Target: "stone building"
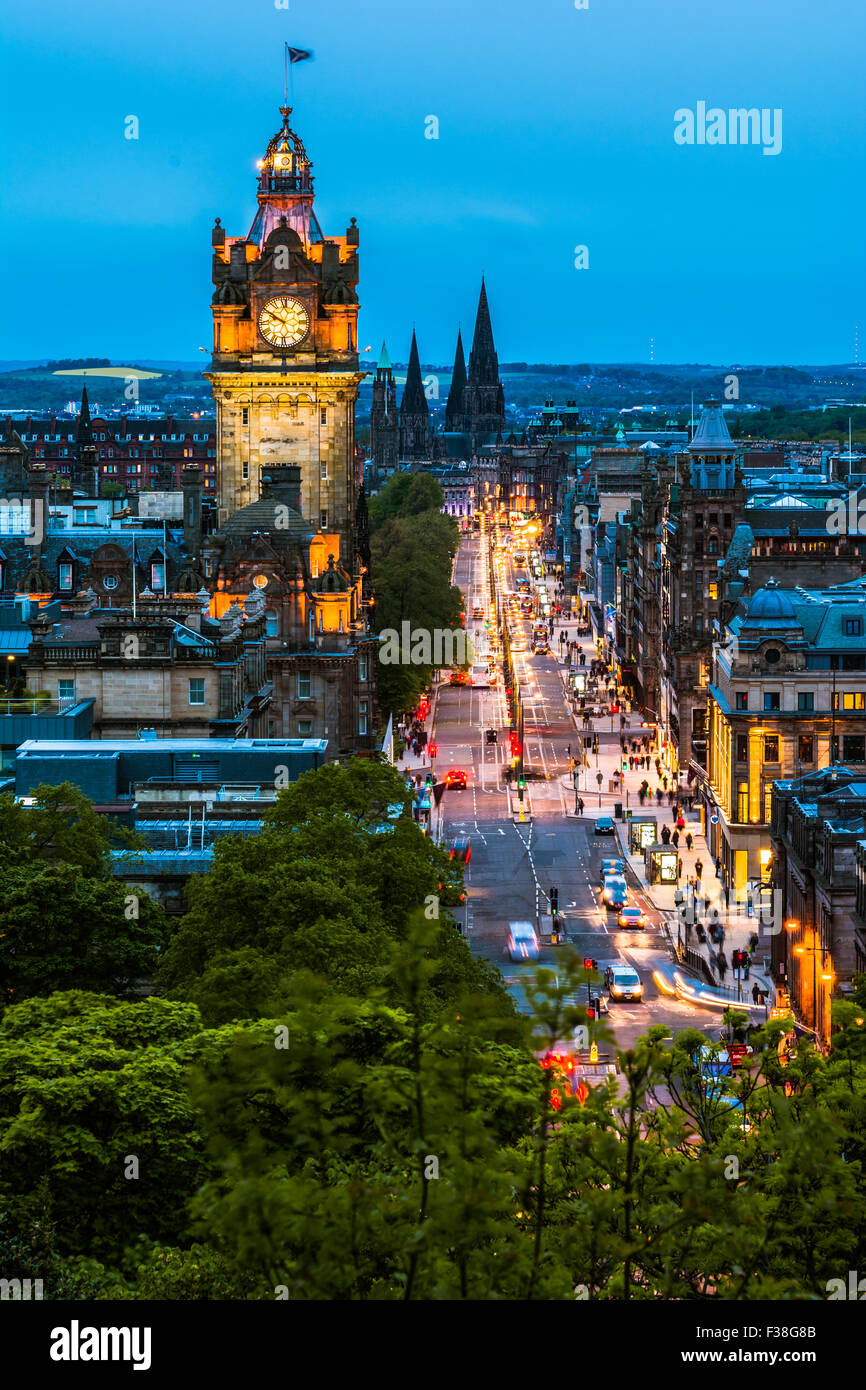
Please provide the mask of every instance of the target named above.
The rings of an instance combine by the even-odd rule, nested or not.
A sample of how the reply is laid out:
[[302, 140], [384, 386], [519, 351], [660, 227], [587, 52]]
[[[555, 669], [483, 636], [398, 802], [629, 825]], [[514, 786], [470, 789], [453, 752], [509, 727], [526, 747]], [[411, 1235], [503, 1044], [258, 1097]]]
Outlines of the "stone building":
[[711, 853], [721, 858], [724, 880], [739, 890], [748, 880], [768, 879], [771, 861], [770, 827], [773, 784], [780, 780], [794, 780], [840, 763], [866, 768], [866, 579], [821, 590], [783, 589], [770, 580], [756, 595], [742, 600], [713, 656], [709, 692], [708, 836]]
[[61, 706], [93, 699], [93, 736], [97, 738], [129, 738], [151, 729], [158, 738], [257, 737], [267, 733], [271, 692], [266, 670], [264, 598], [255, 591], [223, 612], [218, 620], [209, 617], [210, 596], [205, 590], [187, 603], [143, 593], [132, 607], [101, 608], [92, 590], [66, 607], [57, 622], [57, 602], [40, 610], [31, 624], [32, 639], [26, 660], [29, 689], [47, 691], [51, 700]]
[[863, 920], [857, 909], [866, 905], [861, 885], [866, 827], [866, 783], [858, 772], [840, 765], [819, 770], [796, 779], [778, 781], [773, 788], [770, 822], [774, 887], [779, 897], [770, 940], [774, 979], [787, 990], [796, 1015], [825, 1047], [830, 1039], [833, 997], [850, 992], [853, 973], [865, 966]]

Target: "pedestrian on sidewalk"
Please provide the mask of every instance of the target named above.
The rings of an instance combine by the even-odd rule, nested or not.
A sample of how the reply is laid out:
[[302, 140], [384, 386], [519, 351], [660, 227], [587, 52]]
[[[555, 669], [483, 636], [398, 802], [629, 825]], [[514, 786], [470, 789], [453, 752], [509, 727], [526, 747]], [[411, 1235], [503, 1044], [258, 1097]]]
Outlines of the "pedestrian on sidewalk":
[[663, 844], [668, 844], [671, 839], [671, 835], [670, 831], [666, 825], [664, 825], [660, 833], [661, 840]]
[[643, 787], [638, 788], [638, 793], [639, 801], [642, 808], [645, 800], [645, 792]]
[[729, 911], [730, 889], [726, 883], [723, 890], [725, 899], [726, 907], [726, 912]]
[[668, 778], [666, 774], [662, 778], [663, 787], [667, 792], [668, 782]]
[[752, 994], [753, 1002], [756, 1006], [760, 1001], [760, 990], [756, 981], [753, 985]]
[[709, 893], [705, 893], [705, 897], [704, 899], [705, 905], [704, 909], [705, 915], [709, 913], [711, 899]]
[[662, 799], [662, 791], [660, 787], [656, 787], [656, 793], [657, 803], [660, 808]]
[[718, 956], [718, 969], [721, 983], [723, 983], [728, 969], [728, 963], [724, 951], [720, 949]]
[[672, 809], [671, 816], [672, 822], [676, 825], [677, 818], [678, 812], [678, 808], [675, 803]]
[[697, 884], [699, 885], [702, 876], [703, 866], [702, 862], [699, 858], [695, 864], [695, 872]]
[[688, 850], [691, 852], [693, 844], [693, 837], [690, 831], [689, 833], [686, 834], [686, 845]]
[[683, 871], [683, 862], [682, 858], [678, 858], [678, 879], [682, 877]]
[[721, 857], [717, 856], [715, 862], [715, 869], [716, 877], [719, 878], [721, 877], [721, 863], [720, 858]]
[[667, 831], [668, 836], [672, 841], [675, 848], [678, 848], [679, 842], [679, 832], [676, 830], [674, 830], [672, 838], [670, 835], [670, 833], [665, 825], [665, 831]]
[[681, 831], [685, 829], [685, 822], [682, 813], [680, 812], [677, 817], [676, 822], [677, 829]]

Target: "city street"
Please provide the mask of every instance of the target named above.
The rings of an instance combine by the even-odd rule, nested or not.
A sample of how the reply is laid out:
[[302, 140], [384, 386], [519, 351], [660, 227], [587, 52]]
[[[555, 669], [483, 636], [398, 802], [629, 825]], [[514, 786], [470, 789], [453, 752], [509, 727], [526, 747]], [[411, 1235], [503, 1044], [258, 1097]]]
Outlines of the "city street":
[[[629, 873], [630, 901], [637, 901], [647, 913], [650, 926], [641, 932], [621, 931], [616, 924], [616, 915], [600, 906], [599, 874], [602, 857], [620, 854], [615, 838], [594, 834], [598, 805], [597, 789], [581, 793], [586, 804], [583, 817], [575, 816], [575, 796], [570, 786], [568, 747], [578, 748], [576, 722], [566, 701], [558, 665], [559, 629], [555, 629], [549, 654], [530, 654], [531, 618], [507, 618], [515, 646], [515, 665], [524, 697], [524, 729], [529, 817], [522, 823], [513, 821], [504, 770], [510, 765], [507, 712], [501, 676], [490, 689], [446, 684], [439, 688], [431, 737], [438, 747], [435, 763], [437, 781], [450, 769], [462, 769], [469, 775], [467, 788], [446, 788], [442, 801], [442, 835], [446, 841], [459, 834], [471, 839], [467, 934], [472, 950], [498, 964], [518, 1000], [524, 1005], [521, 977], [530, 967], [509, 962], [505, 949], [509, 921], [536, 921], [549, 912], [549, 889], [556, 886], [569, 941], [581, 955], [596, 960], [600, 971], [617, 960], [635, 967], [644, 986], [642, 1003], [611, 1003], [610, 1014], [618, 1047], [628, 1046], [654, 1022], [672, 1029], [718, 1026], [715, 1018], [704, 1010], [659, 993], [653, 979], [654, 968], [670, 959], [663, 933], [663, 916]], [[484, 649], [484, 620], [470, 618], [474, 603], [490, 614], [487, 541], [476, 534], [462, 538], [454, 576], [466, 599], [467, 624], [479, 649]], [[544, 945], [541, 961], [555, 970], [561, 946]], [[597, 721], [601, 739], [618, 744], [619, 730], [611, 734], [609, 717]], [[506, 589], [517, 586], [511, 556], [506, 560]], [[485, 729], [496, 728], [498, 744], [485, 743]], [[606, 795], [600, 814], [611, 814], [613, 797]], [[583, 641], [588, 660], [595, 653], [589, 638]], [[586, 777], [594, 784], [595, 764], [593, 757]], [[565, 625], [574, 637], [575, 622]]]

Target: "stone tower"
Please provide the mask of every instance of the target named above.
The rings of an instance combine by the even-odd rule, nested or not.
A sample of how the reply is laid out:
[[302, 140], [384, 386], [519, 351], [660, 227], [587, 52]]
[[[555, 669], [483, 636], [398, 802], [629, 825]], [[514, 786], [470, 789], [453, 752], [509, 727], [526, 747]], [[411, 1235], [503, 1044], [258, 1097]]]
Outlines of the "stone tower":
[[344, 236], [324, 236], [314, 210], [312, 166], [301, 139], [289, 126], [290, 107], [282, 106], [282, 124], [259, 163], [256, 216], [246, 237], [227, 237], [218, 218], [213, 231], [213, 361], [206, 376], [213, 386], [217, 423], [216, 488], [221, 522], [260, 497], [262, 470], [294, 464], [301, 469], [301, 515], [314, 528], [338, 538], [340, 563], [354, 568], [353, 520], [355, 512], [355, 406], [360, 380], [357, 345], [358, 229], [353, 218]]
[[388, 475], [394, 472], [397, 466], [399, 439], [399, 420], [393, 372], [384, 340], [372, 386], [372, 395], [370, 452], [372, 461], [373, 482], [376, 486]]

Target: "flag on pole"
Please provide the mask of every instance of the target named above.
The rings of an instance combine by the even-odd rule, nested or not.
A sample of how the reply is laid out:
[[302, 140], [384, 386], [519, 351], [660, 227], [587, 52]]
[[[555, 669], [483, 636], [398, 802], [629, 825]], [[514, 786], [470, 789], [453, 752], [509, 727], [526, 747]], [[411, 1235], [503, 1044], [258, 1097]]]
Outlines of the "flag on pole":
[[298, 48], [294, 48], [286, 44], [290, 64], [298, 63], [307, 59], [312, 59], [313, 55], [312, 51]]

